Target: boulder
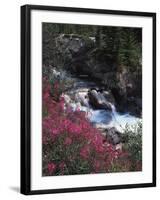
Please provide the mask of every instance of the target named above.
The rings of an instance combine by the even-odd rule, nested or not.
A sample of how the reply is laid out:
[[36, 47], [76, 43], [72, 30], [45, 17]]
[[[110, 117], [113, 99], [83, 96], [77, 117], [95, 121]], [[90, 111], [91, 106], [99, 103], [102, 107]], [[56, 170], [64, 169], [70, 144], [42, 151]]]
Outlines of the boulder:
[[75, 98], [76, 102], [80, 102], [82, 106], [85, 106], [89, 108], [89, 104], [88, 95], [86, 95], [86, 92], [78, 92], [80, 93], [76, 93]]
[[98, 90], [90, 90], [88, 93], [89, 101], [92, 106], [96, 109], [105, 109], [111, 111], [112, 111], [111, 103], [107, 101], [103, 94], [104, 93], [98, 92], [96, 91]]
[[115, 104], [115, 100], [112, 94], [110, 93], [112, 92], [104, 91], [106, 90], [102, 91], [103, 96], [108, 100], [106, 101], [112, 102], [110, 103]]
[[114, 127], [110, 128], [105, 130], [107, 139], [108, 139], [108, 141], [114, 145], [116, 145], [120, 143], [121, 143], [121, 133]]

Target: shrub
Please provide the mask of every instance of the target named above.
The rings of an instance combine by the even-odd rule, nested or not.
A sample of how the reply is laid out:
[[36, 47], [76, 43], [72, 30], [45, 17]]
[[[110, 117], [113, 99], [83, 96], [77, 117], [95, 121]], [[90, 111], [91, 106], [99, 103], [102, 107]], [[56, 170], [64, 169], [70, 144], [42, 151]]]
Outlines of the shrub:
[[139, 121], [138, 123], [130, 127], [128, 126], [126, 126], [123, 136], [125, 140], [126, 141], [124, 146], [125, 150], [129, 151], [133, 160], [138, 161], [142, 161], [142, 121]]
[[42, 137], [43, 143], [43, 175], [46, 176], [52, 175], [73, 174], [80, 174], [95, 173], [108, 172], [111, 166], [111, 164], [119, 155], [121, 153], [114, 149], [114, 147], [106, 141], [106, 140], [97, 129], [93, 127], [86, 117], [86, 113], [78, 110], [74, 111], [69, 107], [65, 105], [63, 97], [61, 97], [56, 102], [50, 93], [51, 87], [48, 81], [44, 78], [43, 91], [43, 109], [45, 114], [43, 117], [43, 133]]
[[[141, 170], [142, 166], [142, 123], [140, 123], [136, 126], [131, 128], [127, 126], [124, 132], [123, 137], [125, 141], [123, 147], [123, 151], [118, 151], [113, 145], [108, 143], [106, 139], [101, 133], [98, 129], [94, 128], [86, 116], [88, 114], [85, 112], [81, 112], [78, 108], [74, 111], [67, 105], [65, 103], [63, 96], [59, 94], [59, 97], [55, 100], [56, 90], [53, 94], [51, 91], [52, 86], [48, 80], [45, 77], [43, 80], [43, 119], [42, 123], [43, 131], [42, 135], [43, 149], [43, 170], [42, 172], [43, 176], [64, 175], [82, 174], [97, 173], [118, 172], [133, 171], [137, 171]], [[59, 85], [55, 88], [58, 89]]]
[[49, 91], [51, 96], [52, 96], [57, 102], [62, 93], [63, 93], [72, 88], [73, 84], [74, 84], [74, 80], [69, 73], [59, 68], [60, 69], [51, 66], [51, 65], [48, 66], [44, 65], [43, 68], [43, 86], [44, 88], [46, 84], [46, 80], [47, 80], [47, 84], [49, 84], [48, 86], [50, 87], [50, 91]]
[[111, 171], [114, 172], [133, 171], [141, 171], [142, 169], [142, 121], [139, 121], [138, 123], [132, 126], [130, 126], [126, 125], [126, 127], [122, 136], [122, 140], [124, 141], [123, 146], [123, 152], [121, 155], [121, 157], [112, 164]]

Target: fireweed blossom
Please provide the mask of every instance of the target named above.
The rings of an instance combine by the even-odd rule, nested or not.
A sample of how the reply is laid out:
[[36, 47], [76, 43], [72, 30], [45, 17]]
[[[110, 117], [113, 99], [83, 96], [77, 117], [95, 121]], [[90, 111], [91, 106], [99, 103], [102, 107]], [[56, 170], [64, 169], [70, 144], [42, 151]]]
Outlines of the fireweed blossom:
[[88, 159], [90, 152], [89, 146], [86, 146], [80, 149], [80, 156], [84, 159]]
[[47, 167], [48, 169], [48, 173], [50, 174], [54, 173], [56, 169], [56, 165], [52, 162], [53, 163], [48, 163]]
[[68, 137], [66, 137], [64, 143], [64, 145], [70, 145], [72, 143], [72, 139]]
[[[42, 126], [43, 132], [42, 136], [43, 148], [43, 170], [45, 175], [53, 175], [55, 172], [60, 175], [64, 174], [89, 173], [95, 173], [108, 172], [114, 162], [121, 156], [122, 152], [116, 150], [114, 146], [108, 143], [105, 137], [101, 133], [98, 129], [94, 128], [86, 116], [86, 113], [79, 110], [74, 111], [66, 104], [63, 96], [57, 96], [61, 92], [57, 91], [56, 93], [57, 102], [53, 97], [54, 94], [51, 93], [51, 88], [46, 78], [43, 81], [43, 109], [47, 111], [47, 115], [43, 116]], [[58, 82], [56, 82], [56, 86], [53, 88], [59, 90]]]

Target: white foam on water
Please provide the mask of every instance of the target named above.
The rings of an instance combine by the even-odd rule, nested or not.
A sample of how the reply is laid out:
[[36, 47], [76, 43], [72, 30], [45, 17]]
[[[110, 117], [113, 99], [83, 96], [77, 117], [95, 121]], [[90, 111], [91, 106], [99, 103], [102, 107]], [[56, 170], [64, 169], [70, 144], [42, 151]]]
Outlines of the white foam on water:
[[124, 113], [122, 114], [117, 112], [114, 104], [110, 103], [112, 110], [110, 111], [103, 109], [98, 109], [94, 110], [89, 104], [89, 99], [87, 98], [88, 92], [87, 87], [85, 87], [85, 85], [82, 81], [82, 87], [76, 89], [74, 92], [76, 102], [70, 102], [70, 105], [73, 111], [78, 110], [86, 112], [86, 115], [89, 120], [98, 128], [102, 128], [103, 129], [108, 128], [115, 127], [118, 131], [123, 132], [126, 126], [127, 125], [131, 127], [139, 121], [142, 119], [140, 118], [138, 118], [128, 113]]
[[110, 113], [105, 110], [91, 110], [90, 112], [91, 114], [89, 118], [91, 122], [96, 123], [105, 123], [109, 122], [112, 118], [111, 113]]
[[126, 125], [130, 126], [130, 127], [134, 125], [139, 121], [140, 121], [140, 118], [138, 118], [127, 113], [123, 114], [118, 114], [120, 113], [116, 112], [112, 114], [113, 117], [111, 122], [110, 125], [110, 126], [114, 127], [121, 132], [123, 132], [126, 126]]

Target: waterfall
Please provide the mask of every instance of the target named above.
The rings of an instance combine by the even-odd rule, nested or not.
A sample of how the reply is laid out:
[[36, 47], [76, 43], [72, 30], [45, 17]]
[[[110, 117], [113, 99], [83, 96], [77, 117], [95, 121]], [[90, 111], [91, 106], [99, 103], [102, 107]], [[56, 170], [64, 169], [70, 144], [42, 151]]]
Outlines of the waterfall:
[[[125, 128], [126, 124], [131, 125], [135, 124], [140, 119], [133, 116], [128, 113], [124, 113], [122, 114], [117, 112], [116, 108], [117, 107], [106, 98], [102, 93], [98, 92], [99, 97], [101, 101], [99, 102], [105, 102], [110, 105], [110, 110], [103, 108], [93, 109], [90, 103], [88, 94], [89, 88], [90, 83], [88, 83], [80, 81], [80, 83], [76, 82], [76, 88], [73, 88], [70, 92], [70, 93], [66, 95], [66, 100], [73, 110], [73, 111], [77, 109], [78, 107], [78, 109], [87, 113], [87, 115], [86, 115], [90, 121], [96, 127], [102, 129], [106, 129], [110, 128], [115, 127], [118, 131], [123, 132]], [[74, 100], [71, 100], [70, 96], [74, 96]]]
[[114, 104], [110, 103], [110, 105], [112, 109], [112, 113], [115, 114], [116, 112], [116, 108]]
[[125, 113], [121, 114], [116, 111], [116, 107], [112, 104], [111, 106], [112, 110], [112, 116], [113, 118], [111, 123], [110, 126], [114, 127], [121, 132], [123, 132], [126, 126], [127, 125], [131, 126], [137, 123], [140, 119], [141, 118], [138, 118], [129, 114], [130, 113]]
[[112, 126], [117, 128], [117, 129], [122, 131], [123, 129], [123, 128], [118, 119], [119, 119], [119, 115], [116, 110], [116, 108], [114, 104], [110, 103], [112, 110]]

